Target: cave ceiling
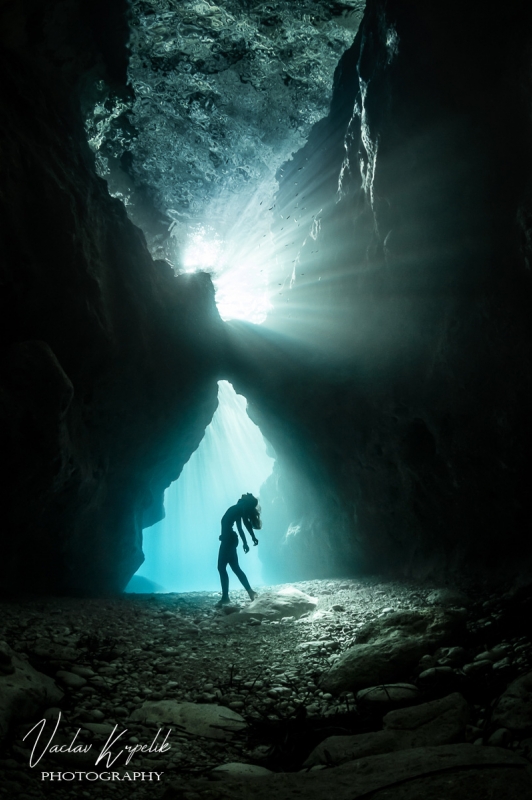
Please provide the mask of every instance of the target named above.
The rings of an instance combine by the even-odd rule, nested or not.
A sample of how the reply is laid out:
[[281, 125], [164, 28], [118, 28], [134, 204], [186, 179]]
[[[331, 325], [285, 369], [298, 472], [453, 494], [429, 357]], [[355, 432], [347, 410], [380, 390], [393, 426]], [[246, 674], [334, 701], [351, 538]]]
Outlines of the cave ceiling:
[[265, 213], [277, 187], [275, 176], [281, 164], [306, 142], [311, 127], [327, 113], [331, 96], [334, 70], [342, 54], [352, 43], [362, 15], [363, 3], [358, 0], [331, 2], [324, 0], [278, 0], [267, 4], [250, 0], [227, 0], [219, 5], [199, 0], [132, 0], [130, 7], [130, 44], [129, 87], [125, 90], [111, 90], [103, 81], [98, 84], [96, 100], [87, 119], [87, 132], [100, 175], [107, 179], [111, 193], [123, 200], [133, 221], [144, 230], [153, 256], [166, 258], [179, 267], [180, 254], [195, 226], [208, 225], [212, 236], [222, 236], [236, 217], [261, 215], [265, 231], [269, 224]]

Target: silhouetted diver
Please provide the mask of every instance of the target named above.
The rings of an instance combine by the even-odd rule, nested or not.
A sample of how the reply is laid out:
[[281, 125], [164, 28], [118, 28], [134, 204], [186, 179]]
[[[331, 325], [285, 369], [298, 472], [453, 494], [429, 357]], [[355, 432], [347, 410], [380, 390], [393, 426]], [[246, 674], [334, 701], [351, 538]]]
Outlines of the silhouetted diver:
[[242, 541], [244, 553], [249, 553], [249, 547], [242, 526], [242, 522], [250, 535], [254, 545], [259, 545], [253, 529], [260, 529], [262, 525], [260, 517], [260, 510], [257, 499], [251, 493], [243, 494], [239, 501], [227, 510], [221, 520], [221, 534], [219, 538], [221, 542], [218, 559], [218, 567], [222, 589], [222, 599], [217, 603], [217, 607], [229, 603], [229, 579], [226, 567], [229, 565], [248, 593], [251, 600], [255, 598], [256, 594], [252, 589], [245, 574], [239, 566], [237, 552], [238, 536], [233, 527], [235, 523]]

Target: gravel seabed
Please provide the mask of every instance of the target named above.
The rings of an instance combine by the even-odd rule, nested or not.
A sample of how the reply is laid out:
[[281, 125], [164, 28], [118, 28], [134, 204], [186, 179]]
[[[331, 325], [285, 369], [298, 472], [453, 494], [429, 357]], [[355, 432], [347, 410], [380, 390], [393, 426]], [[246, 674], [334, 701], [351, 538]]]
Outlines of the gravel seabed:
[[[250, 727], [227, 743], [172, 730], [168, 740], [172, 747], [166, 754], [135, 755], [128, 770], [165, 772], [160, 782], [42, 782], [41, 770], [86, 770], [94, 767], [74, 763], [61, 753], [53, 761], [47, 756], [33, 769], [29, 769], [30, 741], [22, 739], [38, 719], [17, 727], [4, 744], [0, 759], [0, 796], [41, 797], [53, 793], [55, 797], [158, 797], [174, 775], [200, 775], [224, 763], [238, 761], [288, 769], [300, 768], [306, 750], [295, 747], [292, 741], [304, 730], [314, 729], [314, 740], [325, 737], [315, 729], [335, 730], [342, 718], [352, 721], [357, 712], [351, 692], [336, 698], [320, 689], [319, 680], [344, 650], [356, 642], [357, 628], [382, 615], [399, 610], [425, 608], [436, 586], [371, 578], [359, 579], [312, 580], [290, 584], [318, 599], [317, 611], [298, 620], [291, 618], [276, 622], [254, 620], [238, 625], [227, 625], [227, 615], [214, 607], [220, 595], [212, 592], [135, 595], [94, 599], [63, 598], [3, 600], [1, 637], [36, 668], [54, 677], [58, 671], [86, 672], [84, 686], [66, 686], [58, 739], [69, 743], [80, 728], [76, 742], [92, 744], [98, 753], [109, 734], [83, 728], [85, 723], [98, 723], [128, 730], [121, 739], [128, 744], [151, 743], [159, 726], [128, 722], [128, 716], [146, 700], [170, 700], [224, 705], [243, 715]], [[531, 643], [517, 624], [514, 593], [506, 587], [493, 591], [468, 587], [468, 652], [471, 659], [487, 648], [506, 643], [508, 656], [486, 676], [463, 677], [464, 691], [472, 706], [470, 738], [480, 744], [489, 724], [489, 703], [512, 678], [531, 670]], [[231, 592], [232, 603], [244, 608], [249, 602], [244, 592]], [[261, 587], [260, 593], [283, 587]]]

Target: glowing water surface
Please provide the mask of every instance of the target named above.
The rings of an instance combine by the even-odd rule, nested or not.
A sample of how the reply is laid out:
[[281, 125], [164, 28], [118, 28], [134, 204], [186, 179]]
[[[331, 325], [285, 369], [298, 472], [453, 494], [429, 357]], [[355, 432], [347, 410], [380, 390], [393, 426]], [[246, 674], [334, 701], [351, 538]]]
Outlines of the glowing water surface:
[[[230, 505], [234, 504], [243, 493], [250, 492], [258, 496], [261, 485], [272, 472], [274, 460], [267, 454], [265, 442], [259, 429], [246, 414], [246, 399], [237, 394], [228, 382], [222, 380], [219, 384], [219, 405], [200, 445], [185, 466], [179, 479], [168, 488], [165, 494], [166, 518], [144, 532], [144, 544], [145, 562], [136, 574], [158, 584], [162, 590], [180, 592], [220, 589], [217, 565], [221, 517]], [[261, 534], [267, 536], [267, 520], [264, 520], [265, 533], [258, 531], [259, 547], [250, 546], [250, 552], [245, 556], [240, 543], [238, 550], [239, 561], [253, 588], [262, 584], [261, 567], [259, 556]], [[230, 589], [242, 588], [229, 567]]]

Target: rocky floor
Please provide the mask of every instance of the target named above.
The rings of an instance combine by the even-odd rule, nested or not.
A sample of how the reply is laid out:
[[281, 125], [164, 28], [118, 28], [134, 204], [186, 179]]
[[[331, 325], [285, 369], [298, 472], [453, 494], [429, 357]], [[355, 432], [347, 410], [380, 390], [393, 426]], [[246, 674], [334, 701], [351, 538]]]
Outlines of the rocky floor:
[[[461, 734], [462, 740], [481, 746], [498, 745], [529, 759], [532, 747], [528, 726], [502, 727], [491, 716], [508, 684], [532, 670], [530, 626], [531, 592], [503, 587], [489, 593], [477, 586], [460, 591], [374, 578], [363, 580], [321, 580], [293, 584], [296, 588], [317, 599], [317, 606], [299, 618], [292, 616], [269, 620], [248, 615], [241, 624], [234, 624], [233, 614], [215, 608], [217, 593], [130, 595], [109, 599], [42, 598], [3, 601], [0, 639], [31, 667], [53, 678], [65, 693], [62, 701], [21, 724], [23, 706], [11, 713], [18, 721], [5, 736], [0, 761], [0, 797], [118, 797], [201, 797], [171, 787], [201, 776], [208, 776], [215, 767], [234, 762], [259, 765], [275, 772], [299, 772], [318, 743], [331, 736], [363, 734], [382, 730], [384, 715], [401, 703], [390, 693], [389, 702], [347, 691], [325, 692], [328, 674], [369, 627], [397, 612], [441, 608], [454, 609], [464, 623], [455, 640], [436, 648], [427, 638], [427, 649], [407, 676], [398, 677], [419, 690], [418, 704], [459, 692], [469, 707], [468, 721]], [[182, 727], [145, 721], [135, 713], [145, 702], [164, 700], [225, 707], [242, 716], [247, 724], [224, 739], [207, 738]], [[113, 768], [121, 778], [128, 771], [145, 772], [145, 779], [80, 782], [42, 780], [42, 772], [88, 772], [116, 724], [116, 733], [127, 730], [113, 749], [151, 743], [160, 728], [159, 745], [171, 726], [167, 752], [135, 753], [127, 766], [123, 755]], [[33, 757], [51, 735], [60, 709], [62, 716], [52, 743], [68, 745], [76, 733], [75, 745], [92, 746], [89, 753], [46, 753], [32, 769], [29, 765], [36, 732], [23, 737], [45, 716], [47, 736], [40, 737]], [[233, 592], [233, 602], [245, 608], [248, 602], [243, 593]], [[264, 587], [260, 593], [277, 592], [281, 587]], [[158, 779], [146, 777], [149, 773], [165, 773]]]

